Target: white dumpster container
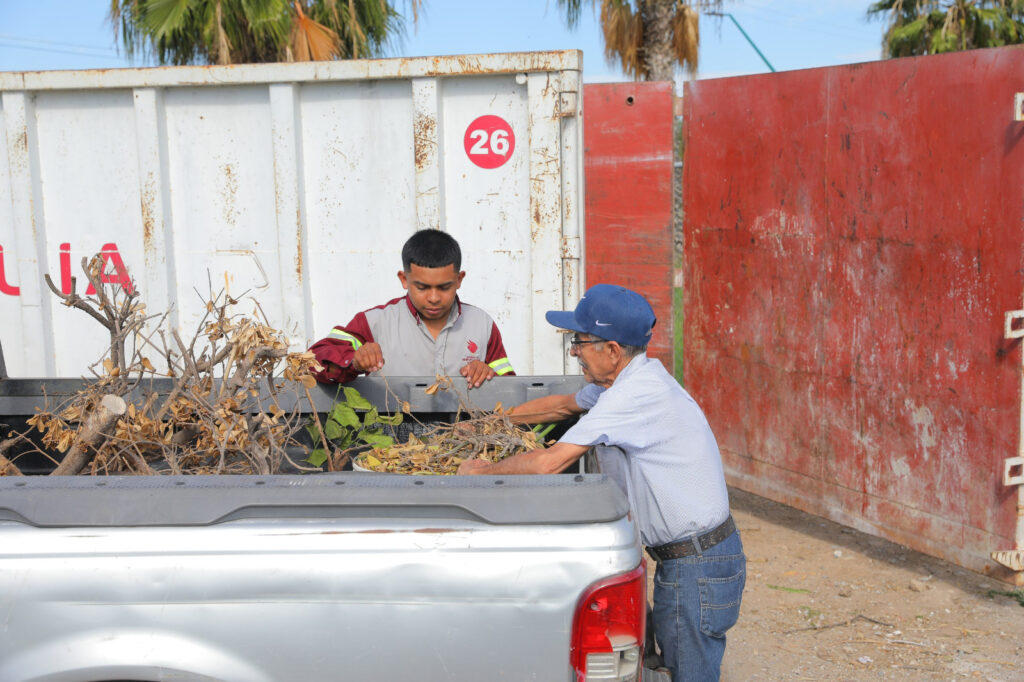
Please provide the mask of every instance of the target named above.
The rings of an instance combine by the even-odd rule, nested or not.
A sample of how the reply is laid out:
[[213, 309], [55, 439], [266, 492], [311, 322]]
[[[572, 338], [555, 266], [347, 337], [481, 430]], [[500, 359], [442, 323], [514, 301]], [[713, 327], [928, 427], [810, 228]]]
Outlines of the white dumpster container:
[[[0, 73], [0, 335], [10, 376], [79, 376], [107, 349], [106, 331], [82, 312], [64, 308], [43, 282], [47, 272], [58, 287], [69, 288], [70, 275], [78, 276], [78, 293], [85, 293], [80, 259], [105, 250], [111, 274], [120, 262], [153, 313], [173, 306], [172, 322], [188, 339], [203, 312], [201, 294], [225, 289], [236, 298], [247, 291], [257, 298], [270, 323], [288, 332], [294, 349], [304, 348], [358, 311], [402, 294], [397, 278], [402, 242], [416, 229], [434, 227], [449, 231], [461, 242], [467, 274], [460, 296], [489, 311], [501, 327], [510, 359], [519, 374], [564, 374], [578, 371], [567, 360], [563, 339], [544, 321], [544, 311], [574, 305], [583, 287], [581, 52], [568, 51], [285, 64], [47, 72]], [[252, 312], [253, 304], [243, 299], [238, 312]]]

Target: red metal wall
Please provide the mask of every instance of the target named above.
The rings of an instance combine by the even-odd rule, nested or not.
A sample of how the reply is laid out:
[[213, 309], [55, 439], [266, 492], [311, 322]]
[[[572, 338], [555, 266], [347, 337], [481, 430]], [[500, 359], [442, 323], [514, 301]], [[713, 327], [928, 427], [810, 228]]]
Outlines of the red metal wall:
[[586, 222], [585, 270], [586, 284], [612, 283], [633, 289], [648, 297], [658, 319], [648, 354], [659, 359], [671, 373], [673, 366], [672, 271], [673, 267], [672, 200], [673, 149], [673, 84], [661, 82], [641, 83], [587, 84], [584, 90], [584, 155]]
[[989, 559], [989, 551], [1013, 548], [1016, 490], [1002, 485], [1003, 459], [1018, 454], [1021, 347], [1003, 340], [1004, 312], [1020, 308], [1024, 281], [1024, 123], [1013, 122], [1014, 92], [1024, 89], [1024, 50], [1000, 49], [691, 83], [685, 89], [684, 232], [685, 382], [710, 419], [721, 446], [732, 485], [879, 535], [976, 570], [1007, 575]]

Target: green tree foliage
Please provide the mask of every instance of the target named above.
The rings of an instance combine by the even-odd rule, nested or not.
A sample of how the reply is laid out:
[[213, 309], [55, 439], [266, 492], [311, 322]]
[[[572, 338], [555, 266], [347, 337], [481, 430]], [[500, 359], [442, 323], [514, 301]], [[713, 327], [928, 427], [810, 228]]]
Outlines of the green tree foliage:
[[[362, 58], [379, 55], [389, 40], [405, 31], [402, 17], [389, 0], [111, 0], [109, 18], [129, 57], [150, 54], [159, 64], [222, 64]], [[407, 0], [415, 20], [422, 0]]]
[[384, 425], [398, 426], [403, 420], [403, 414], [381, 415], [376, 408], [353, 387], [343, 386], [344, 400], [336, 401], [329, 412], [322, 433], [318, 424], [310, 423], [305, 426], [315, 446], [306, 462], [316, 466], [323, 465], [333, 447], [343, 454], [352, 449], [363, 445], [387, 448], [393, 446], [393, 438], [384, 432]]
[[883, 39], [883, 51], [890, 57], [900, 57], [931, 54], [1023, 43], [1024, 39], [1024, 0], [880, 0], [869, 6], [868, 17], [888, 16], [889, 24]]
[[[699, 10], [709, 8], [719, 9], [723, 0], [589, 0], [591, 7], [600, 6], [600, 20], [602, 27], [606, 58], [610, 64], [619, 63], [624, 73], [638, 80], [674, 80], [676, 64], [681, 65], [692, 75], [696, 73], [698, 62], [699, 34]], [[557, 0], [565, 11], [569, 27], [573, 28], [577, 25], [582, 8], [587, 0]]]

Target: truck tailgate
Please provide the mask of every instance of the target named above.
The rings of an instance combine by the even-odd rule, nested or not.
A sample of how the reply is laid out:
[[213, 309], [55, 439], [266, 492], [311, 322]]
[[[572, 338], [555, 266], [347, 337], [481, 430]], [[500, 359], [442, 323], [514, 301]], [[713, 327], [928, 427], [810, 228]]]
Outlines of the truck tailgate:
[[0, 680], [210, 679], [243, 681], [356, 679], [423, 680], [571, 680], [568, 656], [573, 613], [582, 590], [593, 582], [635, 568], [641, 559], [639, 540], [622, 491], [604, 476], [424, 477], [345, 473], [315, 476], [70, 478], [0, 479], [0, 585]]

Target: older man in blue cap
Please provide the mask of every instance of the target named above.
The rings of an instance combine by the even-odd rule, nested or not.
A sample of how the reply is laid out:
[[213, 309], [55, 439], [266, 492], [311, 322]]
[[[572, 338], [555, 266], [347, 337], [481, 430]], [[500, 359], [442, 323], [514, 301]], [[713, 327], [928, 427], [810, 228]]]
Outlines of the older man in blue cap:
[[640, 294], [619, 286], [599, 284], [588, 289], [574, 311], [548, 311], [546, 318], [551, 325], [574, 332], [569, 352], [578, 359], [588, 384], [576, 394], [547, 396], [523, 403], [510, 411], [517, 423], [549, 422], [581, 415], [556, 444], [492, 463], [472, 459], [460, 465], [459, 474], [536, 474], [561, 472], [594, 447], [602, 469], [621, 484], [636, 515], [642, 539], [650, 555], [657, 561], [653, 604], [653, 631], [673, 680], [718, 680], [727, 630], [737, 622], [745, 579], [745, 555], [730, 511], [720, 454], [712, 430], [698, 405], [658, 361], [645, 355], [656, 319], [650, 304]]

